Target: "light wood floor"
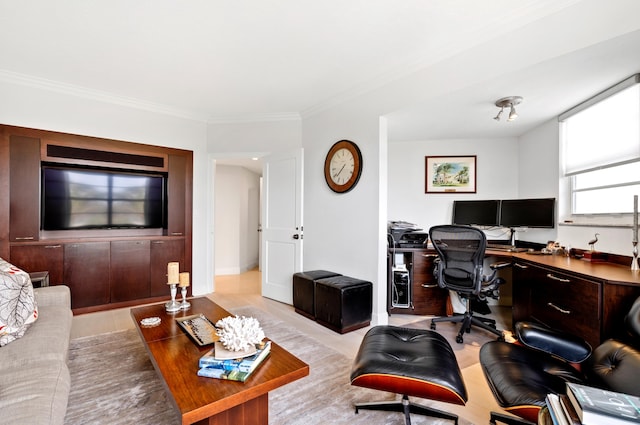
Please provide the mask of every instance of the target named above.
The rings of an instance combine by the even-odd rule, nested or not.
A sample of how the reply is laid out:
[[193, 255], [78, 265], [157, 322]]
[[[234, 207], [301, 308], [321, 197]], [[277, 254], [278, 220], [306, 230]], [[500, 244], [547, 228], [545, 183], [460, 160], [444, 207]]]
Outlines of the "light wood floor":
[[[332, 331], [296, 313], [293, 307], [261, 296], [261, 275], [256, 269], [239, 275], [223, 276], [216, 276], [216, 292], [208, 295], [210, 299], [228, 310], [239, 307], [251, 306], [265, 311], [294, 327], [300, 331], [350, 358], [354, 358], [364, 335], [369, 328], [364, 328], [342, 335]], [[489, 420], [489, 410], [502, 411], [496, 403], [484, 378], [477, 358], [479, 346], [485, 340], [481, 337], [479, 343], [476, 337], [474, 342], [457, 343], [453, 340], [449, 341], [454, 349], [459, 362], [468, 366], [461, 369], [469, 395], [469, 400], [466, 406], [455, 406], [447, 404], [438, 404], [443, 410], [452, 411], [474, 424], [486, 424]], [[134, 324], [127, 308], [74, 316], [71, 337], [75, 338], [120, 330], [133, 329]], [[499, 329], [510, 329], [510, 309], [492, 305], [493, 317], [497, 320]], [[389, 316], [389, 323], [400, 326], [424, 320], [426, 316], [404, 315], [393, 315]], [[493, 339], [491, 335], [475, 328], [472, 333], [486, 334], [486, 341]], [[453, 324], [443, 323], [438, 325], [438, 329], [444, 326], [459, 326]], [[398, 423], [403, 423], [403, 418], [400, 413]]]

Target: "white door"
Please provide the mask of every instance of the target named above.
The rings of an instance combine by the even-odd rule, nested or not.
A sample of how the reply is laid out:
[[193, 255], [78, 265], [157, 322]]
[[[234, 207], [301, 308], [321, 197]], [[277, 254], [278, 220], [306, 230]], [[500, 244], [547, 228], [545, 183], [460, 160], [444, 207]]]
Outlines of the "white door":
[[263, 192], [262, 225], [262, 295], [269, 298], [288, 304], [293, 304], [292, 278], [294, 273], [302, 271], [303, 228], [302, 215], [303, 151], [299, 149], [291, 152], [275, 154], [263, 158]]

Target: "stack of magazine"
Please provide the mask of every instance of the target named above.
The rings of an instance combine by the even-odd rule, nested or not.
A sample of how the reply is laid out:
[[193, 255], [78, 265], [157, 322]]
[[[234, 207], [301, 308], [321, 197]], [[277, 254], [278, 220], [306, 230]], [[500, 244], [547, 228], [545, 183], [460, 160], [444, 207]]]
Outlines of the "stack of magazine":
[[549, 394], [546, 401], [553, 423], [559, 425], [624, 425], [640, 423], [640, 398], [635, 396], [587, 386], [573, 383], [567, 383], [566, 395]]
[[247, 357], [234, 358], [230, 356], [229, 352], [225, 350], [219, 342], [215, 343], [214, 348], [210, 350], [200, 358], [199, 365], [198, 376], [244, 382], [266, 358], [269, 355], [271, 347], [271, 341], [266, 341], [263, 346]]

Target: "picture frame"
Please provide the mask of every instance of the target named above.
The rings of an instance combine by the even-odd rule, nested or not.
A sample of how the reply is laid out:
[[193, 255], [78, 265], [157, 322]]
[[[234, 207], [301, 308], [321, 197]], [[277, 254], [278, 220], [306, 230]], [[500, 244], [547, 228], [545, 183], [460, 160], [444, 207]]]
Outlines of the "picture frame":
[[469, 156], [425, 156], [425, 193], [476, 193], [476, 164], [477, 158], [474, 154]]

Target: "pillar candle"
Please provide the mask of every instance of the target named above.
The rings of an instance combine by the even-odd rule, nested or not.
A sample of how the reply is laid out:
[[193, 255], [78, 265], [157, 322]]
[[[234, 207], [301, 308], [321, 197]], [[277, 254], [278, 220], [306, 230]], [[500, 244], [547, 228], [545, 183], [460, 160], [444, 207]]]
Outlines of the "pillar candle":
[[633, 224], [633, 242], [637, 243], [638, 241], [638, 195], [634, 195], [634, 203]]
[[179, 275], [179, 286], [182, 287], [187, 287], [190, 285], [189, 278], [189, 272], [181, 272]]
[[167, 268], [168, 272], [167, 273], [168, 280], [167, 283], [170, 284], [175, 284], [179, 283], [179, 262], [169, 262]]

